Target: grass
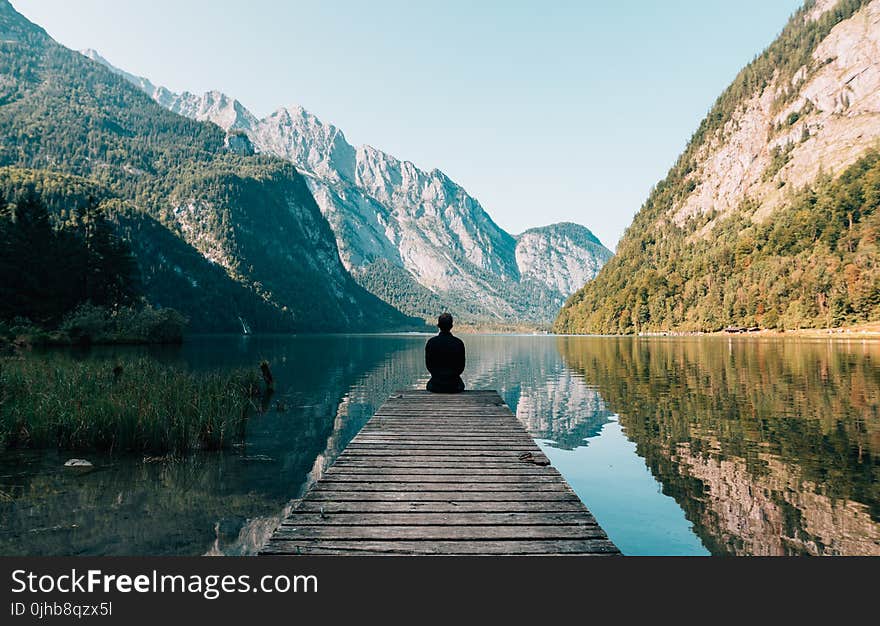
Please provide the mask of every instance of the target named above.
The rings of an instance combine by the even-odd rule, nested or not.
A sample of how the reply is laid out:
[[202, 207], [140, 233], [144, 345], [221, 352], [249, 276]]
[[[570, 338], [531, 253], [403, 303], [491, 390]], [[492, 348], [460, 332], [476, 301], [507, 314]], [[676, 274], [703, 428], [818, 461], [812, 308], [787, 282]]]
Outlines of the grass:
[[164, 365], [147, 358], [110, 361], [79, 361], [63, 356], [41, 357], [26, 355], [22, 357], [0, 358], [0, 448], [55, 448], [67, 450], [90, 450], [176, 454], [199, 449], [212, 450], [222, 449], [241, 439], [254, 396], [260, 394], [257, 373], [240, 370], [231, 372], [194, 372]]

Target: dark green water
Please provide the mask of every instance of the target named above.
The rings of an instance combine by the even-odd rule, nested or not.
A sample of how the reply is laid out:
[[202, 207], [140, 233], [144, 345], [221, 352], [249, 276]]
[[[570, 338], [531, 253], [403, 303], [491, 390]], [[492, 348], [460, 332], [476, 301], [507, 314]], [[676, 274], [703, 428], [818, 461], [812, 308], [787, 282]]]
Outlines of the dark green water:
[[[606, 338], [531, 336], [464, 336], [469, 354], [464, 379], [470, 388], [496, 388], [625, 554], [880, 554], [880, 342], [729, 338]], [[267, 411], [250, 419], [246, 442], [229, 452], [196, 455], [174, 461], [49, 452], [0, 452], [0, 554], [252, 554], [283, 515], [286, 504], [317, 480], [393, 389], [424, 386], [423, 336], [343, 336], [200, 337], [178, 348], [98, 349], [76, 357], [111, 361], [117, 353], [141, 353], [196, 369], [254, 366], [268, 358], [279, 386]], [[96, 468], [85, 474], [62, 466], [72, 456], [89, 458]]]

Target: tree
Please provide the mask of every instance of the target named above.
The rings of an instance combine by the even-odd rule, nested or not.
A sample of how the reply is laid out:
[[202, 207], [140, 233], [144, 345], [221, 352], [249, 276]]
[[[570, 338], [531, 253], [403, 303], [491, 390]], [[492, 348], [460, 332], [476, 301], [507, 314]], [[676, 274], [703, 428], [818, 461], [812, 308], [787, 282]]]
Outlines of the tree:
[[135, 262], [128, 245], [115, 234], [113, 227], [93, 198], [72, 212], [74, 219], [54, 229], [47, 207], [32, 187], [27, 187], [9, 207], [4, 203], [0, 209], [0, 318], [9, 319], [21, 317], [44, 326], [56, 326], [68, 312], [85, 302], [112, 309], [135, 302], [138, 297]]
[[91, 195], [85, 204], [76, 210], [77, 235], [81, 238], [85, 253], [85, 265], [82, 269], [82, 299], [100, 306], [116, 307], [132, 303], [137, 298], [136, 263], [127, 243], [115, 235], [113, 225]]

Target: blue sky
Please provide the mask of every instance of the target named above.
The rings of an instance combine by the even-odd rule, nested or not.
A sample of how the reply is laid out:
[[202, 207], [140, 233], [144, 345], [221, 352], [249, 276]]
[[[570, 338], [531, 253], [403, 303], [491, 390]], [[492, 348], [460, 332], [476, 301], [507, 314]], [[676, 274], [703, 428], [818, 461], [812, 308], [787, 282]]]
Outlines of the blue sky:
[[339, 126], [352, 144], [369, 144], [428, 169], [438, 167], [474, 195], [500, 225], [513, 233], [550, 222], [573, 221], [589, 227], [612, 249], [651, 188], [665, 174], [712, 103], [739, 69], [771, 42], [800, 4], [798, 0], [534, 1], [413, 1], [147, 0], [12, 0], [13, 6], [63, 44], [74, 49], [93, 47], [117, 66], [180, 92], [218, 89], [238, 98], [259, 117], [283, 105], [300, 104], [323, 120]]

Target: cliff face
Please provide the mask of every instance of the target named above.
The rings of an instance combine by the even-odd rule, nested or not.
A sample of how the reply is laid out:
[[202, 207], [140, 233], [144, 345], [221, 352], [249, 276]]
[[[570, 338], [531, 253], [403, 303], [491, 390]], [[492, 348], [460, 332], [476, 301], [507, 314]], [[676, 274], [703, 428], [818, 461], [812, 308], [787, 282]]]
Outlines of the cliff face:
[[616, 258], [568, 302], [556, 322], [557, 331], [626, 333], [671, 330], [716, 330], [726, 325], [792, 328], [840, 325], [880, 319], [880, 299], [865, 296], [880, 289], [876, 182], [879, 175], [876, 150], [880, 144], [880, 0], [825, 0], [808, 3], [794, 15], [777, 40], [740, 73], [718, 100], [667, 177], [656, 186], [618, 246]]
[[599, 270], [612, 254], [586, 228], [568, 223], [531, 230], [516, 239], [498, 226], [475, 198], [439, 170], [428, 171], [369, 146], [351, 146], [340, 129], [321, 120], [299, 106], [283, 107], [259, 120], [234, 99], [217, 92], [175, 94], [146, 80], [115, 68], [93, 50], [85, 50], [83, 55], [110, 68], [147, 93], [158, 103], [181, 115], [214, 123], [228, 132], [227, 145], [234, 145], [228, 133], [236, 133], [236, 143], [245, 135], [256, 152], [277, 156], [291, 162], [304, 174], [315, 200], [332, 228], [343, 264], [366, 289], [406, 313], [433, 320], [439, 309], [451, 308], [462, 321], [481, 323], [550, 323], [566, 298]]
[[[729, 211], [736, 210], [744, 198], [749, 198], [760, 207], [755, 216], [756, 220], [772, 219], [772, 213], [785, 203], [789, 187], [801, 188], [815, 181], [821, 173], [835, 175], [853, 163], [880, 139], [880, 2], [872, 1], [850, 18], [836, 25], [813, 51], [808, 62], [799, 68], [792, 77], [778, 75], [763, 89], [747, 98], [727, 123], [696, 152], [697, 167], [687, 178], [697, 186], [676, 206], [671, 207], [674, 220], [681, 225], [689, 216], [715, 210], [720, 220]], [[801, 19], [817, 20], [837, 3], [825, 1]], [[774, 154], [785, 154], [785, 158], [774, 161]]]

